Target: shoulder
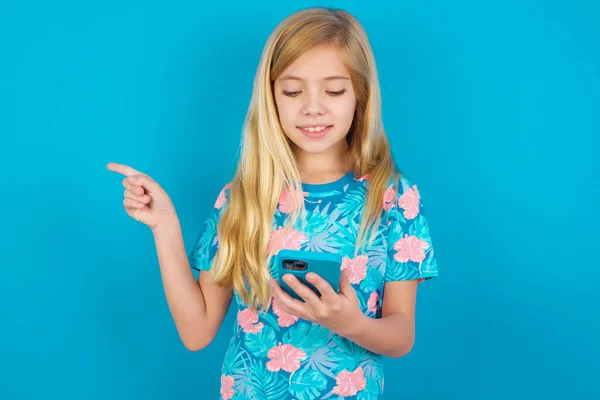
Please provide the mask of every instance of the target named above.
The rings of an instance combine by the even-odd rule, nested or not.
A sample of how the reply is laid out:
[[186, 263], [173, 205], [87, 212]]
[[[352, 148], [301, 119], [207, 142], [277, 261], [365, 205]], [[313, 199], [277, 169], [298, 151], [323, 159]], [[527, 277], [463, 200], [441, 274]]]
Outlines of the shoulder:
[[410, 176], [403, 173], [397, 173], [388, 180], [388, 183], [384, 193], [384, 205], [387, 204], [387, 210], [393, 212], [401, 213], [407, 219], [414, 219], [419, 213], [421, 202], [421, 196], [417, 185]]

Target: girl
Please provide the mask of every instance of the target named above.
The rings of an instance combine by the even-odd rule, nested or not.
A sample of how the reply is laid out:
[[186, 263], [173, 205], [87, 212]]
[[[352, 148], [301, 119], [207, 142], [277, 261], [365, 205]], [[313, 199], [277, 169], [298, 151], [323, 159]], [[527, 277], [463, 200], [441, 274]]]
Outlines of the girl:
[[[412, 350], [415, 333], [415, 301], [418, 282], [439, 275], [427, 223], [422, 208], [418, 188], [396, 168], [382, 123], [379, 86], [373, 53], [362, 26], [347, 11], [315, 7], [294, 13], [281, 22], [268, 39], [256, 75], [253, 94], [244, 128], [242, 153], [235, 176], [220, 192], [204, 227], [190, 252], [186, 254], [177, 214], [166, 192], [148, 176], [124, 165], [109, 163], [108, 168], [126, 175], [124, 206], [130, 216], [150, 226], [154, 235], [167, 300], [182, 342], [192, 352], [205, 348], [214, 338], [234, 297], [237, 305], [237, 321], [222, 365], [221, 392], [222, 399], [319, 399], [352, 397], [375, 400], [382, 395], [384, 384], [381, 356], [400, 357]], [[336, 253], [343, 257], [339, 293], [317, 274], [306, 276], [319, 290], [321, 297], [288, 273], [283, 278], [304, 301], [294, 299], [281, 289], [271, 257], [283, 249]], [[197, 283], [189, 266], [200, 271]]]

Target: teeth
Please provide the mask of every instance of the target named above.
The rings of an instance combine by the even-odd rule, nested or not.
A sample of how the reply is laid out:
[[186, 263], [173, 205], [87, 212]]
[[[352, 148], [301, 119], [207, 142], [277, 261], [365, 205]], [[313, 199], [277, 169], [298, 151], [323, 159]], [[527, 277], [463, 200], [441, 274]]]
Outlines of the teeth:
[[301, 128], [309, 132], [319, 132], [327, 128], [325, 127], [327, 126], [321, 126], [317, 127]]

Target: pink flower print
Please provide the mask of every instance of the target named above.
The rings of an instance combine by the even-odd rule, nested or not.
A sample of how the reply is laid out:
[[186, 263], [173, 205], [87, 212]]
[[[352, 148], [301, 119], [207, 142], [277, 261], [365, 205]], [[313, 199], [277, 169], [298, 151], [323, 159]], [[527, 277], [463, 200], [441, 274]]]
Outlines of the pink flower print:
[[234, 389], [232, 388], [234, 381], [233, 377], [231, 376], [222, 374], [221, 377], [221, 384], [220, 393], [223, 400], [228, 400], [232, 398], [234, 394]]
[[415, 218], [419, 213], [420, 199], [420, 195], [416, 185], [413, 185], [412, 188], [407, 189], [400, 197], [398, 200], [398, 206], [404, 209], [403, 217], [409, 220]]
[[344, 370], [337, 375], [336, 380], [336, 385], [331, 392], [343, 396], [353, 396], [366, 387], [366, 380], [363, 374], [362, 367], [358, 367], [354, 372], [349, 372], [346, 370]]
[[378, 304], [379, 296], [377, 292], [373, 291], [370, 296], [368, 300], [367, 305], [368, 311], [372, 312], [376, 312], [379, 307]]
[[221, 191], [218, 196], [215, 203], [214, 207], [218, 209], [221, 209], [225, 203], [226, 201], [225, 191], [231, 187], [231, 183], [228, 183]]
[[268, 351], [267, 356], [271, 360], [266, 363], [267, 369], [272, 372], [276, 372], [282, 369], [287, 372], [292, 373], [296, 371], [300, 368], [300, 360], [306, 359], [307, 356], [305, 352], [289, 344], [280, 344], [274, 346]]
[[263, 328], [264, 324], [261, 322], [257, 322], [259, 318], [257, 310], [249, 307], [242, 310], [238, 311], [238, 323], [242, 328], [245, 333], [258, 333]]
[[398, 251], [394, 255], [394, 259], [399, 262], [406, 262], [410, 260], [417, 262], [421, 262], [426, 258], [424, 250], [429, 246], [428, 242], [420, 239], [415, 236], [413, 236], [406, 234], [405, 237], [400, 239], [395, 243], [393, 248]]
[[271, 236], [267, 250], [270, 254], [272, 251], [274, 255], [275, 254], [284, 249], [299, 250], [301, 243], [307, 240], [306, 236], [302, 233], [291, 228], [285, 229], [280, 227], [275, 231], [271, 232]]
[[278, 317], [277, 322], [279, 326], [284, 327], [288, 327], [294, 324], [299, 318], [282, 310], [276, 302], [273, 297], [272, 306], [273, 311]]
[[363, 182], [361, 181], [368, 180], [370, 176], [370, 175], [368, 172], [367, 174], [366, 174], [356, 180]]
[[350, 273], [349, 278], [350, 283], [357, 284], [361, 282], [366, 276], [368, 257], [367, 255], [360, 255], [355, 258], [351, 259], [347, 257], [343, 257], [341, 270], [349, 269]]
[[[301, 206], [301, 201], [303, 201], [302, 196], [306, 197], [308, 194], [307, 192], [303, 192], [295, 191], [291, 188], [285, 188], [282, 192], [279, 201], [279, 211], [283, 213], [290, 213], [294, 211]], [[294, 196], [297, 196], [297, 203], [294, 202]]]
[[389, 186], [385, 191], [384, 194], [383, 203], [382, 207], [387, 211], [391, 208], [395, 200], [396, 195], [396, 191], [394, 190], [393, 186]]

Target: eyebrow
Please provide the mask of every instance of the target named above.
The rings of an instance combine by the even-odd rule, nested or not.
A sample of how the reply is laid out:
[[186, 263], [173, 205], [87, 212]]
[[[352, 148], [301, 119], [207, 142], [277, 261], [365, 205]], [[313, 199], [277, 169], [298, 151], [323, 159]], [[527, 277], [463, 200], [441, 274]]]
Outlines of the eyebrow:
[[[345, 76], [339, 75], [333, 75], [335, 76], [331, 76], [323, 78], [323, 80], [327, 81], [341, 79], [345, 80], [349, 80], [350, 78]], [[295, 80], [304, 81], [304, 79], [296, 76], [289, 75], [285, 75], [282, 77], [278, 79], [282, 81], [287, 80]]]

